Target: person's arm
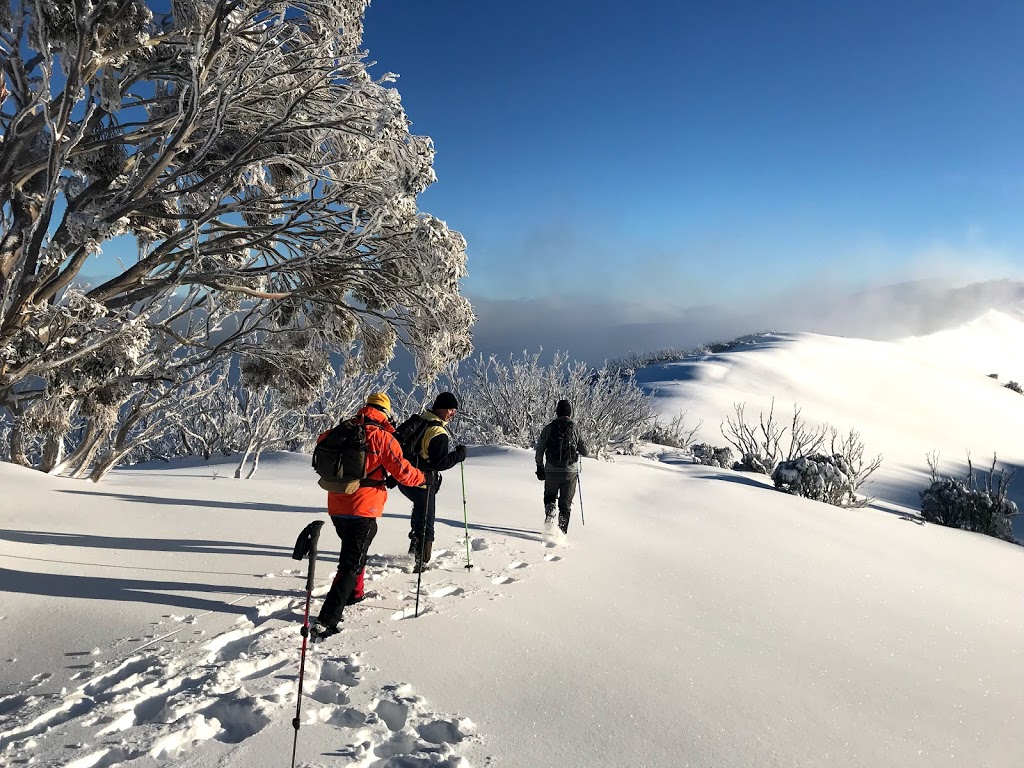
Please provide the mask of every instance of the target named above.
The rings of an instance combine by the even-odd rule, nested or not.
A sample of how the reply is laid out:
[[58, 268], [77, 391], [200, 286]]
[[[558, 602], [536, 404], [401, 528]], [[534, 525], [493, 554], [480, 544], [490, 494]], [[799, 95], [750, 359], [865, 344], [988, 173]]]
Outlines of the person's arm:
[[424, 473], [415, 467], [404, 458], [401, 447], [392, 434], [385, 433], [382, 429], [383, 443], [381, 454], [381, 463], [390, 475], [392, 475], [399, 484], [413, 487], [423, 485], [426, 481]]
[[582, 433], [574, 423], [574, 427], [576, 431], [577, 445], [577, 451], [581, 457], [589, 457], [589, 452], [585, 442], [584, 441]]
[[440, 472], [452, 467], [465, 459], [465, 449], [449, 451], [450, 439], [448, 433], [441, 431], [429, 441], [427, 448], [427, 456], [430, 469]]
[[544, 452], [550, 435], [551, 425], [550, 423], [543, 428], [537, 443], [535, 454], [535, 460], [538, 468], [543, 468], [544, 464]]

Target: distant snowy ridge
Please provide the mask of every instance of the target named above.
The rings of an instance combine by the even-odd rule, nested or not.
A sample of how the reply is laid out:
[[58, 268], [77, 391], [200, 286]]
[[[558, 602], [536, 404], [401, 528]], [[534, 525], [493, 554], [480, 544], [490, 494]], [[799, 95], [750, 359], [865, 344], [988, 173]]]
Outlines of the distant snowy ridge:
[[[726, 352], [697, 356], [677, 362], [656, 364], [638, 372], [637, 378], [647, 390], [656, 392], [655, 407], [667, 416], [686, 410], [690, 420], [705, 422], [696, 440], [725, 446], [719, 427], [738, 401], [746, 402], [749, 416], [773, 407], [784, 423], [797, 405], [808, 422], [827, 422], [841, 431], [858, 429], [869, 454], [883, 453], [884, 463], [865, 490], [880, 501], [919, 508], [918, 492], [928, 485], [927, 453], [940, 451], [940, 470], [954, 475], [965, 469], [968, 451], [976, 468], [989, 466], [994, 452], [1009, 471], [1024, 466], [1024, 397], [1004, 385], [1010, 381], [1024, 382], [1024, 306], [990, 311], [960, 327], [890, 342], [802, 333], [768, 334]], [[1009, 493], [1019, 507], [1024, 500], [1024, 471]], [[1018, 537], [1024, 537], [1024, 521], [1017, 517], [1014, 527]]]

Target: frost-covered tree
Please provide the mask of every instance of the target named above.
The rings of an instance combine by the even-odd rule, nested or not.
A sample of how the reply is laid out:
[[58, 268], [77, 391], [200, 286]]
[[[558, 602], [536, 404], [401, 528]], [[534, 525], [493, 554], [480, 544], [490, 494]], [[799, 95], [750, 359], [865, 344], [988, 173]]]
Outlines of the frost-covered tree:
[[[465, 241], [444, 223], [417, 210], [417, 197], [434, 179], [431, 139], [413, 135], [391, 76], [370, 77], [360, 44], [366, 0], [175, 0], [148, 4], [139, 0], [0, 0], [0, 400], [17, 416], [25, 387], [39, 391], [39, 379], [85, 362], [91, 365], [132, 326], [135, 333], [174, 338], [190, 350], [225, 356], [237, 352], [270, 359], [298, 349], [320, 358], [355, 341], [362, 369], [374, 371], [388, 363], [399, 340], [412, 349], [423, 381], [469, 353], [473, 312], [458, 288], [465, 271]], [[79, 276], [89, 257], [124, 233], [135, 237], [139, 252], [97, 285], [83, 285]], [[191, 313], [231, 313], [210, 323], [207, 334], [179, 337], [178, 327]], [[170, 297], [188, 296], [188, 303], [168, 313]], [[126, 401], [123, 387], [108, 397]]]

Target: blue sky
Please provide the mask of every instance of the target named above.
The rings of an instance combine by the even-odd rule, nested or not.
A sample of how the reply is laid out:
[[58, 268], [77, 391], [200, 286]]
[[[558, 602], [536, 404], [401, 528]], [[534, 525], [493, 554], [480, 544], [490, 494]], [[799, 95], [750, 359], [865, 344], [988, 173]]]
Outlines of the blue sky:
[[1010, 0], [981, 2], [758, 2], [622, 3], [552, 0], [505, 3], [440, 0], [378, 0], [368, 9], [365, 41], [378, 74], [393, 70], [414, 130], [435, 139], [439, 181], [422, 198], [420, 205], [466, 235], [471, 251], [466, 293], [480, 300], [618, 299], [642, 303], [655, 296], [683, 306], [744, 300], [752, 295], [950, 275], [965, 278], [1014, 276], [1024, 254], [1024, 5]]

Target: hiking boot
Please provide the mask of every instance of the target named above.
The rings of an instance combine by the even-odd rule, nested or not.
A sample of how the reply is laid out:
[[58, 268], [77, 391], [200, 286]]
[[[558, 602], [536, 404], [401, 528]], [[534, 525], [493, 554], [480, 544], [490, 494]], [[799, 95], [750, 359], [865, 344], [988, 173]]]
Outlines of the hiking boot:
[[560, 530], [563, 534], [567, 534], [568, 525], [570, 520], [560, 518], [558, 522], [558, 526]]
[[335, 625], [333, 628], [326, 624], [322, 624], [318, 619], [309, 629], [309, 639], [310, 643], [315, 644], [321, 643], [328, 638], [340, 632], [340, 623]]
[[555, 503], [545, 504], [545, 524], [550, 525], [554, 522], [555, 516]]
[[410, 543], [408, 553], [410, 555], [416, 556], [419, 551], [419, 544], [418, 539], [414, 538], [410, 538]]
[[350, 596], [346, 603], [346, 607], [359, 603], [365, 600], [376, 599], [379, 594], [375, 591], [370, 591], [358, 596], [354, 595]]
[[421, 560], [419, 551], [416, 552], [416, 562], [413, 571], [415, 573], [420, 573], [426, 570], [426, 564], [430, 561], [432, 553], [432, 540], [425, 540], [422, 556], [422, 560]]

